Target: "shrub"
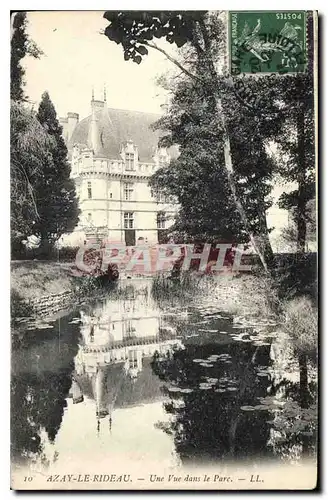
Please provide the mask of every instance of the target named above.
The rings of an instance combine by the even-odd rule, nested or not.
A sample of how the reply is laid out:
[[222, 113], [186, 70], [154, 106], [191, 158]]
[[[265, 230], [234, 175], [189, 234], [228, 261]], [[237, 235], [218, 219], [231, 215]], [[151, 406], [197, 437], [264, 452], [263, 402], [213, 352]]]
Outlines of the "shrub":
[[32, 313], [32, 307], [27, 304], [26, 304], [17, 291], [13, 290], [11, 290], [11, 298], [10, 302], [11, 316], [13, 323], [16, 319], [20, 317], [30, 316]]
[[284, 317], [285, 329], [294, 340], [296, 350], [300, 353], [304, 353], [310, 355], [316, 355], [317, 347], [318, 314], [317, 308], [313, 306], [310, 299], [306, 297], [299, 297], [291, 300], [284, 305]]
[[75, 262], [76, 257], [79, 247], [75, 247], [67, 246], [59, 248], [52, 246], [46, 246], [44, 245], [34, 249], [29, 249], [24, 246], [21, 242], [17, 241], [13, 241], [11, 248], [11, 258], [14, 260], [34, 260], [34, 259], [46, 261], [71, 262]]
[[275, 260], [276, 268], [273, 275], [280, 298], [291, 298], [303, 296], [307, 296], [316, 302], [317, 297], [317, 257], [315, 253], [310, 253], [306, 254], [288, 254], [277, 256]]

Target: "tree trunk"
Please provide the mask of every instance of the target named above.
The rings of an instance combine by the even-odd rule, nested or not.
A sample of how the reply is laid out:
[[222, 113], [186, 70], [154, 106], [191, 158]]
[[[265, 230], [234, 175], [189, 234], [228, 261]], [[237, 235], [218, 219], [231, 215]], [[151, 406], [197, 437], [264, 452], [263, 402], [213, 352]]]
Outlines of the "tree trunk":
[[301, 353], [300, 355], [299, 353], [299, 361], [300, 383], [300, 405], [303, 409], [308, 407], [309, 398], [308, 379], [307, 361], [307, 357], [305, 353]]
[[260, 227], [262, 243], [263, 247], [262, 248], [264, 255], [265, 260], [269, 268], [272, 268], [274, 256], [269, 236], [269, 230], [268, 230], [266, 214], [264, 207], [264, 201], [263, 199], [261, 204], [260, 202], [259, 213]]
[[239, 198], [237, 192], [235, 183], [233, 177], [233, 168], [231, 152], [230, 141], [227, 130], [225, 122], [225, 118], [223, 112], [221, 100], [216, 96], [216, 104], [217, 114], [221, 119], [224, 131], [224, 150], [225, 166], [227, 171], [228, 177], [229, 186], [231, 190], [236, 206], [249, 237], [252, 245], [255, 251], [258, 255], [260, 259], [265, 271], [268, 272], [268, 268], [266, 260], [264, 254], [257, 243], [251, 230], [250, 229], [248, 219], [246, 215], [245, 211]]

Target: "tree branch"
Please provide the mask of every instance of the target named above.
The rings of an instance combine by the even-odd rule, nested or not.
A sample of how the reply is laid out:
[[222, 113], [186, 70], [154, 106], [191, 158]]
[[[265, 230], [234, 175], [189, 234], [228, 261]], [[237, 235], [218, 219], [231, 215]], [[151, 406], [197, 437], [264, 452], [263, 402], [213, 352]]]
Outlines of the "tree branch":
[[180, 64], [178, 60], [173, 57], [169, 54], [163, 49], [159, 47], [154, 43], [150, 43], [146, 40], [142, 42], [143, 44], [160, 52], [164, 55], [184, 73], [191, 78], [198, 81], [202, 82], [202, 79], [192, 73]]

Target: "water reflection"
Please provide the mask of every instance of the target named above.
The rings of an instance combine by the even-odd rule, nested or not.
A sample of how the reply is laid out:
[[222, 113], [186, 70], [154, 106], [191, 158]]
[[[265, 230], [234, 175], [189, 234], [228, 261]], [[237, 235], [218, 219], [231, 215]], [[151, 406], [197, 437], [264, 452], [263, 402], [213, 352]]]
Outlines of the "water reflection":
[[[151, 293], [150, 281], [140, 281], [111, 293], [109, 298], [79, 309], [64, 317], [45, 324], [25, 324], [23, 342], [15, 346], [12, 355], [12, 451], [14, 462], [26, 460], [48, 465], [56, 461], [65, 463], [87, 456], [117, 460], [121, 456], [136, 461], [146, 458], [170, 464], [243, 459], [255, 462], [274, 456], [290, 461], [298, 460], [302, 455], [315, 453], [316, 430], [315, 383], [314, 371], [306, 359], [306, 380], [304, 376], [304, 367], [294, 355], [290, 341], [274, 324], [254, 323], [219, 312], [211, 303], [211, 296], [188, 303], [170, 300], [164, 308], [159, 298]], [[300, 367], [303, 374], [300, 382]]]

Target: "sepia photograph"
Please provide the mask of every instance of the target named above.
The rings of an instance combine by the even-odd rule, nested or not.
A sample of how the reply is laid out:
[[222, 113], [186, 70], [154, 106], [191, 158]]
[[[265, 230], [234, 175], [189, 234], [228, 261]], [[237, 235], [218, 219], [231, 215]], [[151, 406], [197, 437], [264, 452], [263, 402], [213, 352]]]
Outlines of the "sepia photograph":
[[10, 309], [11, 319], [10, 430], [11, 490], [149, 490], [180, 491], [315, 490], [318, 486], [318, 285], [317, 257], [318, 83], [318, 11], [132, 10], [39, 10], [10, 12]]

